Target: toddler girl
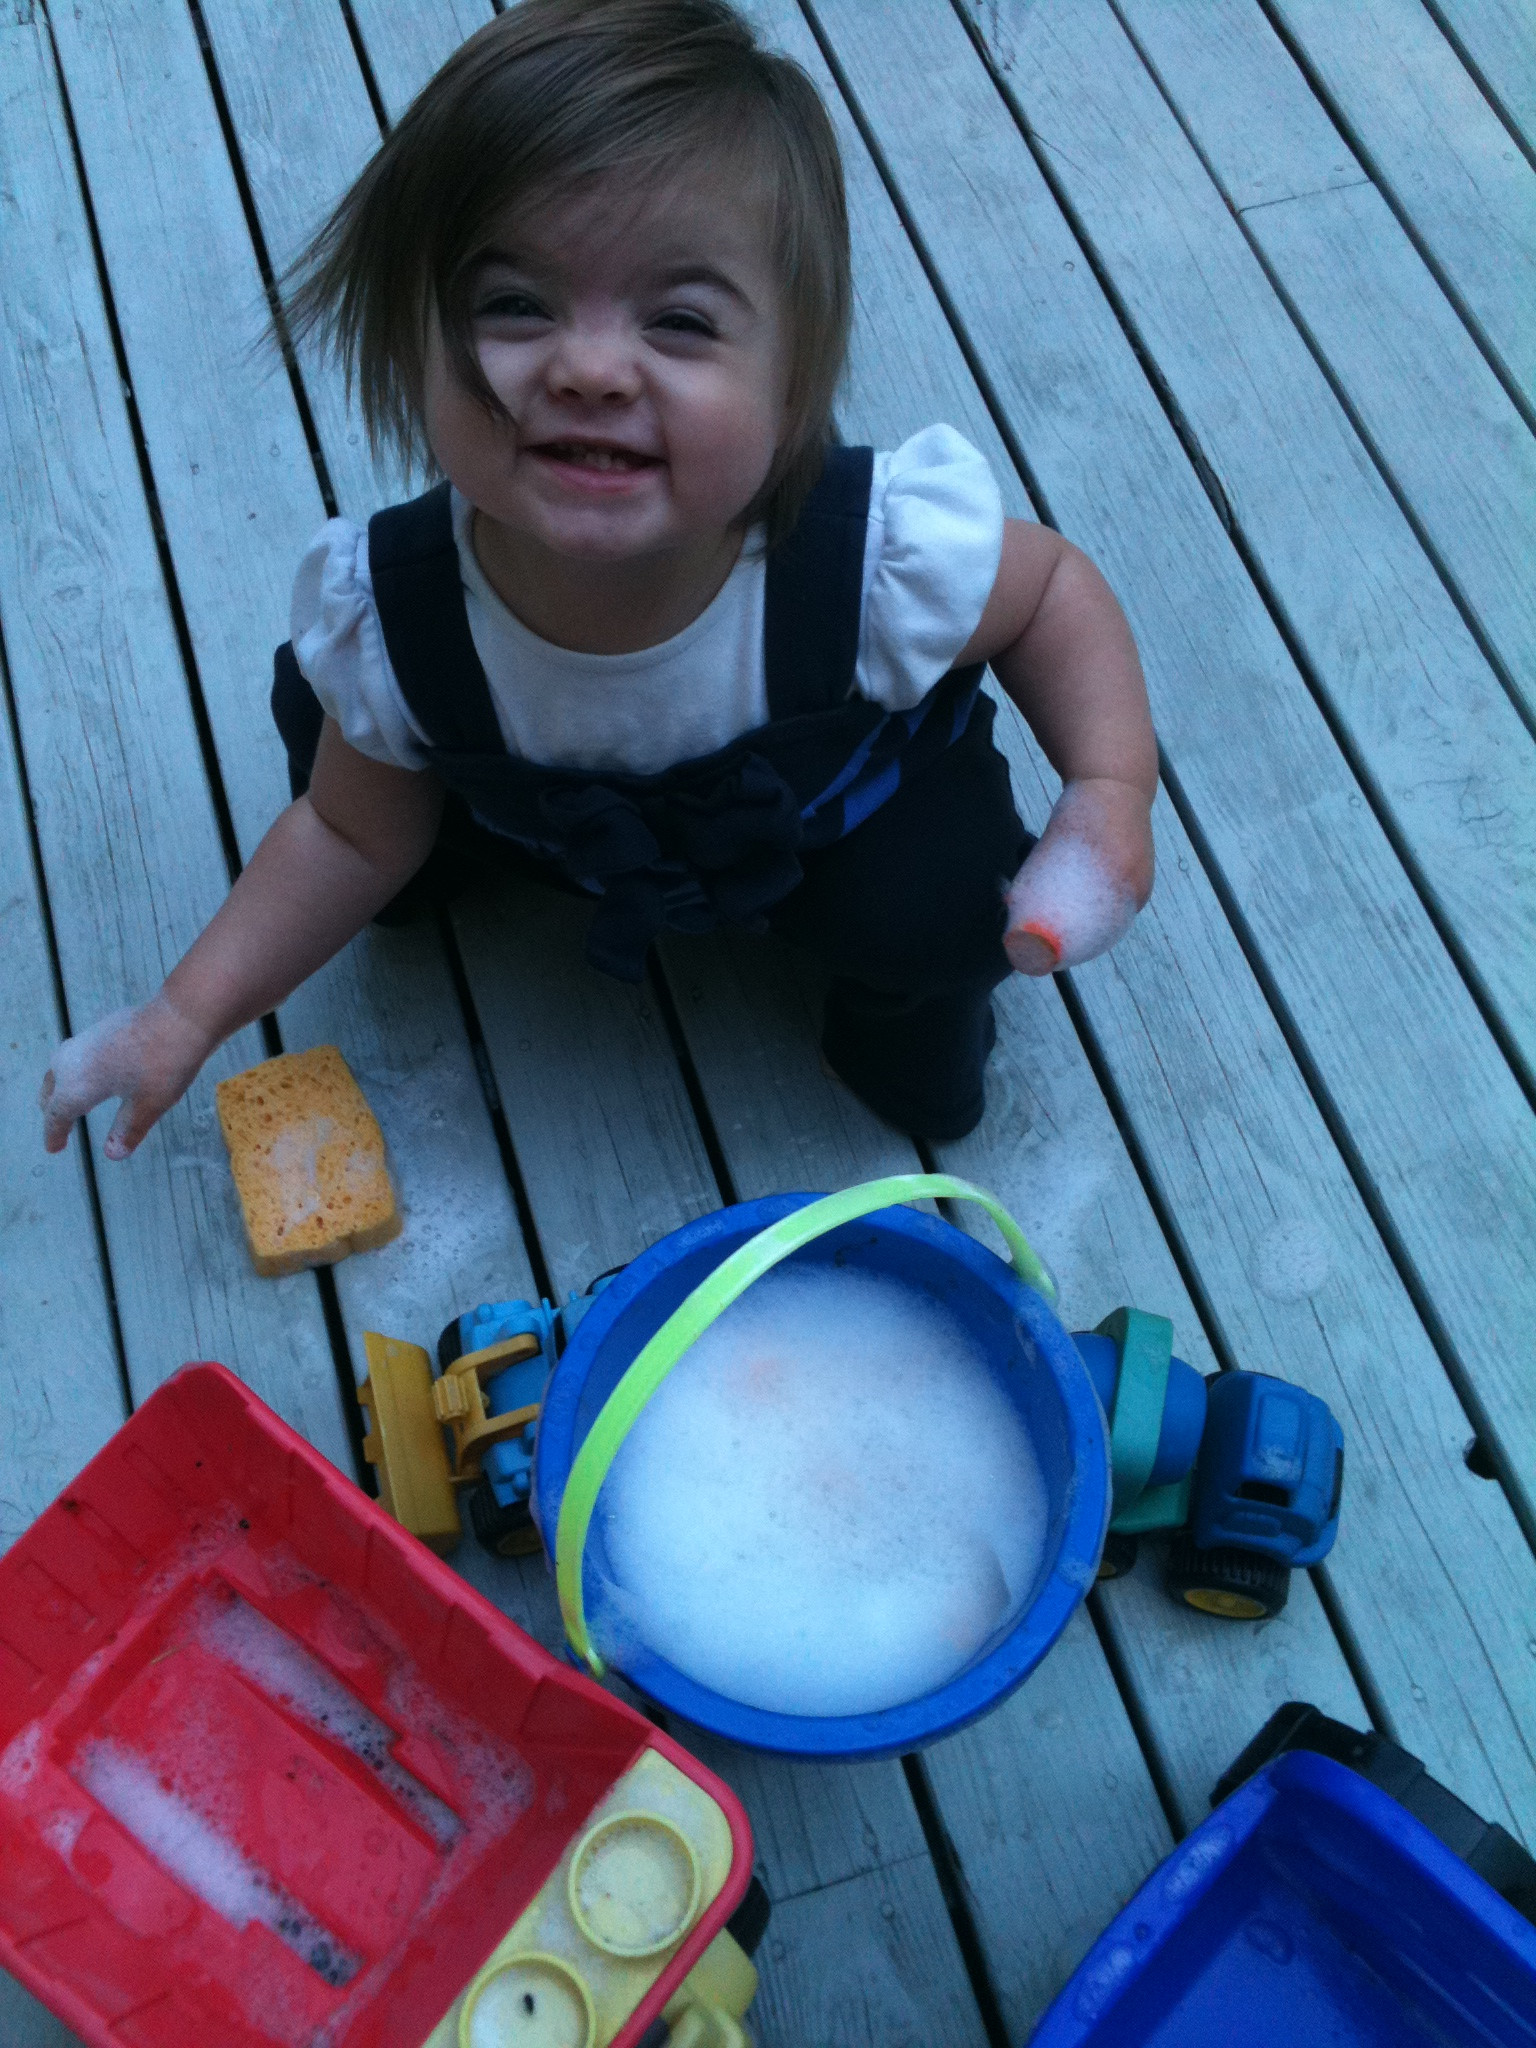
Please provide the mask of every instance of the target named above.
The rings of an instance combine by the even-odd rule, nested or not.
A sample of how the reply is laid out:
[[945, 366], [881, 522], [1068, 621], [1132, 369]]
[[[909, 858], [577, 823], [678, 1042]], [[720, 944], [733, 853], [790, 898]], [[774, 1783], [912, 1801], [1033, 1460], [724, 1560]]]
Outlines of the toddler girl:
[[[1088, 959], [1120, 937], [1151, 888], [1155, 748], [1136, 652], [1119, 607], [1087, 559], [1046, 528], [1005, 519], [983, 459], [949, 427], [931, 427], [891, 454], [834, 445], [830, 412], [845, 353], [851, 298], [842, 171], [826, 110], [797, 66], [764, 52], [723, 0], [528, 0], [478, 33], [426, 88], [316, 239], [299, 270], [293, 319], [340, 349], [371, 431], [430, 461], [445, 481], [361, 527], [330, 521], [300, 566], [272, 699], [295, 791], [217, 915], [154, 997], [66, 1042], [43, 1086], [48, 1149], [97, 1101], [121, 1098], [106, 1153], [126, 1157], [228, 1034], [274, 1007], [375, 916], [441, 893], [472, 866], [520, 867], [594, 899], [587, 954], [596, 968], [637, 980], [659, 929], [775, 928], [826, 966], [825, 1060], [880, 1116], [915, 1135], [955, 1138], [980, 1118], [996, 983]], [[1016, 817], [980, 677], [987, 663], [1028, 719], [1066, 787], [1034, 850]]]

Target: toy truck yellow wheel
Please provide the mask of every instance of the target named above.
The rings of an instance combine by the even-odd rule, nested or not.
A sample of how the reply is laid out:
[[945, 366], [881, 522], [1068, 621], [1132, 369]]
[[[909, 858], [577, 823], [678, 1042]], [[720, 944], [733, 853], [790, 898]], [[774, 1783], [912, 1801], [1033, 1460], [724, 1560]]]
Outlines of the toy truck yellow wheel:
[[1097, 1571], [1097, 1578], [1101, 1581], [1123, 1576], [1134, 1570], [1138, 1557], [1139, 1545], [1137, 1536], [1121, 1534], [1112, 1530], [1107, 1534]]
[[558, 1956], [531, 1951], [490, 1966], [471, 1986], [463, 2004], [459, 2025], [459, 2048], [593, 2048], [598, 2024], [590, 1990], [581, 1975]]
[[618, 1957], [637, 1959], [659, 1955], [680, 1941], [698, 1912], [702, 1875], [693, 1846], [679, 1828], [660, 1814], [633, 1811], [609, 1816], [589, 1831], [572, 1856], [568, 1879], [569, 1905], [577, 1925], [593, 1946]]
[[1170, 1547], [1166, 1583], [1169, 1594], [1199, 1611], [1226, 1619], [1257, 1621], [1277, 1616], [1288, 1602], [1289, 1569], [1262, 1555], [1233, 1548], [1199, 1549], [1188, 1536], [1182, 1536]]

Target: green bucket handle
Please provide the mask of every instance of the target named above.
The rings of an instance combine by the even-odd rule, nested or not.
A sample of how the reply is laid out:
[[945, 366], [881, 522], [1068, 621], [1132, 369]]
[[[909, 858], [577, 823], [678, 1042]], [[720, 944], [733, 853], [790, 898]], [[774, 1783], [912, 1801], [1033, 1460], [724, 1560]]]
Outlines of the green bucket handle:
[[694, 1289], [649, 1340], [612, 1391], [576, 1455], [567, 1478], [556, 1529], [556, 1577], [560, 1607], [568, 1639], [596, 1676], [603, 1676], [604, 1664], [588, 1635], [582, 1586], [584, 1553], [597, 1498], [618, 1451], [649, 1400], [686, 1351], [733, 1301], [769, 1269], [820, 1235], [881, 1208], [933, 1198], [975, 1201], [992, 1217], [1007, 1243], [1016, 1275], [1054, 1305], [1056, 1284], [1010, 1215], [990, 1194], [966, 1181], [943, 1174], [903, 1174], [867, 1182], [814, 1201], [762, 1230], [731, 1254]]

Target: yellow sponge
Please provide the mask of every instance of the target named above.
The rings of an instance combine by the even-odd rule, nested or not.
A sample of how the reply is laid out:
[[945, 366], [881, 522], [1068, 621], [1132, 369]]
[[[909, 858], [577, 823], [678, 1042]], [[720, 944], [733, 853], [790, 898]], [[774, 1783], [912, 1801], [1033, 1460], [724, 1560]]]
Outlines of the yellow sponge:
[[401, 1223], [388, 1171], [383, 1136], [353, 1075], [336, 1046], [323, 1046], [274, 1058], [217, 1084], [217, 1107], [257, 1271], [265, 1277], [283, 1276], [386, 1244], [400, 1233]]

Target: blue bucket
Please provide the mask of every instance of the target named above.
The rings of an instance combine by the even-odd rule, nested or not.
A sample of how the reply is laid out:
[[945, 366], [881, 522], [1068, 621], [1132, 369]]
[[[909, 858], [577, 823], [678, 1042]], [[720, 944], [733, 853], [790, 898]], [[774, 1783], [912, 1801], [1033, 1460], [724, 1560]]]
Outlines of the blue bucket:
[[[948, 1734], [994, 1707], [1022, 1682], [1051, 1647], [1094, 1580], [1110, 1508], [1109, 1455], [1104, 1415], [1075, 1344], [1040, 1294], [992, 1252], [950, 1224], [904, 1207], [884, 1207], [811, 1239], [785, 1265], [849, 1267], [898, 1280], [949, 1311], [984, 1355], [1022, 1416], [1039, 1459], [1048, 1505], [1045, 1551], [1036, 1584], [1020, 1609], [952, 1680], [926, 1695], [877, 1713], [842, 1717], [797, 1716], [750, 1707], [697, 1683], [642, 1644], [624, 1649], [622, 1675], [657, 1705], [736, 1744], [794, 1756], [851, 1759], [904, 1752]], [[584, 1316], [548, 1385], [535, 1450], [535, 1493], [541, 1527], [550, 1550], [572, 1464], [608, 1399], [647, 1343], [708, 1274], [762, 1231], [821, 1197], [789, 1193], [729, 1207], [670, 1233], [608, 1284]], [[600, 1515], [588, 1529], [579, 1586], [589, 1609], [601, 1618], [606, 1571]], [[912, 1193], [973, 1193], [965, 1184], [912, 1179]]]

